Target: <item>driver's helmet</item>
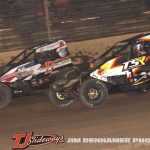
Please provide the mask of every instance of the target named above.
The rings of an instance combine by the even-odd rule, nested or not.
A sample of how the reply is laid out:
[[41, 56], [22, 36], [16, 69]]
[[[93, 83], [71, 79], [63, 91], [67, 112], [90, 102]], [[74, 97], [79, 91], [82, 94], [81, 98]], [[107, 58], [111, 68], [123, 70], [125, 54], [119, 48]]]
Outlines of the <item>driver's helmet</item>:
[[144, 47], [144, 43], [142, 42], [137, 42], [134, 46], [134, 50], [137, 55], [140, 55], [145, 54]]
[[59, 57], [63, 57], [67, 56], [68, 52], [68, 50], [65, 46], [64, 48], [61, 48], [57, 49], [57, 54], [58, 52]]

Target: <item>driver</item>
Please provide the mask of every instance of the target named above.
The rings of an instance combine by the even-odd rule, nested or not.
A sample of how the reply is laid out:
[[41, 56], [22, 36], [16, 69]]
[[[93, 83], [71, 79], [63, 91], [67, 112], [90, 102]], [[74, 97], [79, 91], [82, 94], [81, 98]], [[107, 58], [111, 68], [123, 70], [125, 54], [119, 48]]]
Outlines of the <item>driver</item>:
[[144, 43], [140, 42], [139, 42], [137, 43], [136, 44], [134, 47], [135, 53], [137, 56], [145, 55], [146, 53], [144, 46]]

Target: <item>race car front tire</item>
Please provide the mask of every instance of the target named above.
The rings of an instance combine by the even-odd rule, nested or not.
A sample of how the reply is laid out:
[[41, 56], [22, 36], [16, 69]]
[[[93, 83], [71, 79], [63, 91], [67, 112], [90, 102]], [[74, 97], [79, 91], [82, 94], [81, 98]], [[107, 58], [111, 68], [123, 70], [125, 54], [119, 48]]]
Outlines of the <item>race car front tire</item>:
[[56, 87], [62, 88], [67, 81], [68, 80], [63, 79], [61, 80], [55, 81], [52, 85], [51, 87], [50, 85], [49, 94], [48, 92], [50, 102], [56, 107], [59, 108], [63, 109], [64, 108], [68, 107], [74, 102], [74, 98], [73, 97], [69, 97], [68, 95], [68, 97], [64, 96], [64, 92], [58, 92], [56, 89]]
[[103, 104], [107, 101], [108, 91], [107, 87], [104, 82], [94, 79], [89, 79], [85, 81], [80, 88], [80, 100], [83, 105], [89, 108], [94, 109], [102, 107]]
[[3, 109], [4, 108], [11, 103], [12, 99], [12, 96], [10, 88], [6, 85], [2, 83], [0, 83], [0, 109]]

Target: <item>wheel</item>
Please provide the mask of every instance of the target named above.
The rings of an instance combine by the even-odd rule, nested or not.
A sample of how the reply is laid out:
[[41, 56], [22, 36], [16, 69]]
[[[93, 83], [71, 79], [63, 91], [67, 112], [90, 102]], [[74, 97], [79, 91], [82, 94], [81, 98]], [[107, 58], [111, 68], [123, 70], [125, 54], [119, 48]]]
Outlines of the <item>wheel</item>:
[[2, 83], [0, 83], [0, 109], [4, 108], [5, 107], [10, 104], [12, 100], [12, 96], [11, 91], [9, 88], [9, 87]]
[[80, 100], [83, 105], [89, 108], [95, 109], [96, 108], [100, 108], [106, 101], [106, 99], [108, 95], [108, 90], [105, 84], [101, 81], [100, 81], [93, 79], [89, 79], [84, 82], [83, 83], [83, 84], [80, 89]]
[[63, 88], [64, 84], [68, 81], [66, 80], [62, 79], [64, 80], [59, 80], [53, 83], [51, 87], [50, 86], [49, 94], [48, 92], [50, 102], [56, 107], [59, 108], [64, 108], [68, 107], [74, 102], [74, 98], [73, 95], [70, 94], [72, 93], [64, 90], [60, 90], [62, 91], [60, 92], [57, 90]]

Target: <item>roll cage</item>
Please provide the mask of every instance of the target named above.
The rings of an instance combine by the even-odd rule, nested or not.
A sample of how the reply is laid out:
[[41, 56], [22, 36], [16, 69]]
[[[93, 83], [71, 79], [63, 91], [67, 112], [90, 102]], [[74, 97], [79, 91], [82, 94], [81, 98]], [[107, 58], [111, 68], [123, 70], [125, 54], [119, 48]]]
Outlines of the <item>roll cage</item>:
[[55, 40], [53, 41], [49, 41], [43, 42], [39, 44], [28, 48], [24, 50], [16, 56], [10, 60], [7, 64], [2, 67], [4, 67], [12, 65], [12, 64], [17, 65], [24, 63], [26, 63], [28, 61], [34, 61], [35, 59], [35, 55], [36, 49], [41, 48], [39, 47], [43, 47], [49, 44], [51, 44], [57, 41]]
[[118, 42], [108, 49], [102, 54], [98, 57], [101, 58], [114, 58], [120, 55], [125, 55], [126, 53], [126, 56], [127, 60], [132, 59], [134, 57], [134, 53], [133, 46], [139, 38], [149, 35], [150, 35], [150, 33], [145, 33], [147, 34], [140, 34], [131, 38]]
[[43, 47], [49, 44], [51, 44], [57, 41], [45, 41], [47, 42], [43, 42], [39, 44], [28, 48], [24, 50], [10, 60], [10, 61], [0, 68], [0, 76], [1, 76], [7, 72], [9, 70], [24, 63], [29, 62], [35, 61], [36, 60], [35, 56], [36, 58], [36, 50], [41, 47]]

